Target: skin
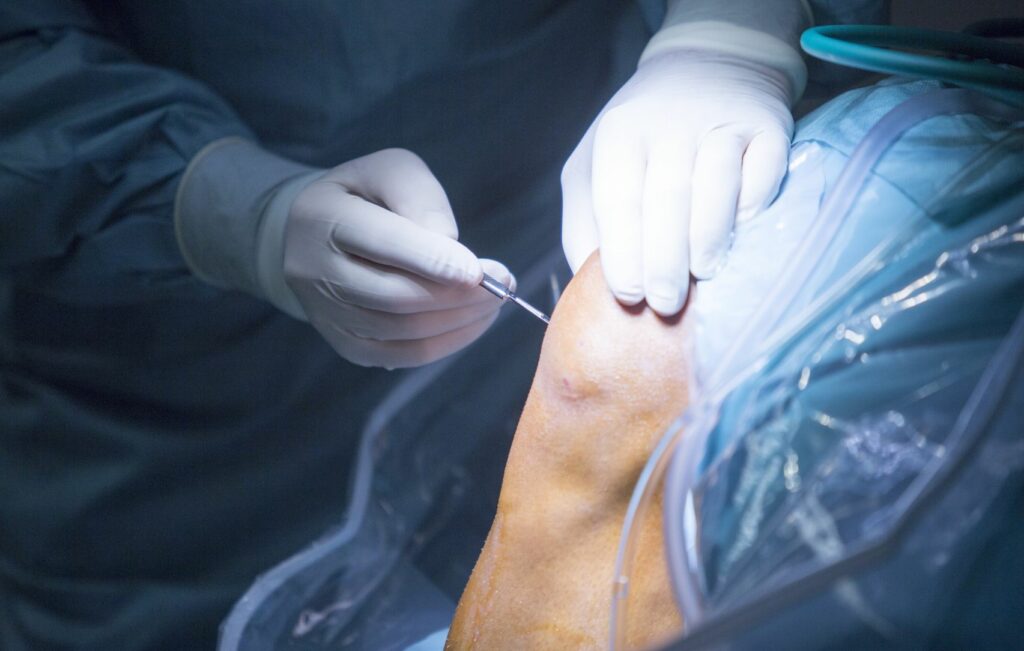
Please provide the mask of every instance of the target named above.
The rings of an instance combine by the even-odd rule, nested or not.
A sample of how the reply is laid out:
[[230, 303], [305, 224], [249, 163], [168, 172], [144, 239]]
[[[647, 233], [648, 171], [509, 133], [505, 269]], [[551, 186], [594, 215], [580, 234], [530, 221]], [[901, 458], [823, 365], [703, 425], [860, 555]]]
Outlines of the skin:
[[[506, 469], [495, 519], [453, 621], [445, 649], [602, 649], [608, 646], [614, 563], [623, 519], [635, 483], [647, 459], [664, 430], [686, 405], [687, 394], [682, 315], [665, 320], [644, 306], [622, 307], [607, 289], [597, 253], [587, 261], [565, 291], [548, 327], [535, 377], [516, 432]], [[664, 566], [661, 511], [657, 504], [641, 519], [637, 558], [629, 589], [630, 647], [643, 647], [682, 629]]]

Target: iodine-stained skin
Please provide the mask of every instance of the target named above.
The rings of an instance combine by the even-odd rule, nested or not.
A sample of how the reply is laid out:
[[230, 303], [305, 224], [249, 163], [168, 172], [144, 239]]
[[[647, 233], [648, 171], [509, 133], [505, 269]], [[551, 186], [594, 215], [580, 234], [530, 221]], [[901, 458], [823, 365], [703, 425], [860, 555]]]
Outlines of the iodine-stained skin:
[[[517, 429], [505, 471], [497, 513], [482, 552], [456, 612], [445, 649], [605, 649], [608, 645], [615, 556], [625, 512], [635, 483], [657, 440], [687, 402], [687, 364], [683, 343], [684, 315], [665, 321], [643, 305], [628, 308], [619, 304], [607, 289], [596, 253], [590, 258], [566, 289], [548, 327], [535, 377]], [[664, 564], [660, 503], [641, 520], [638, 553], [629, 589], [630, 643], [640, 648], [681, 629]]]

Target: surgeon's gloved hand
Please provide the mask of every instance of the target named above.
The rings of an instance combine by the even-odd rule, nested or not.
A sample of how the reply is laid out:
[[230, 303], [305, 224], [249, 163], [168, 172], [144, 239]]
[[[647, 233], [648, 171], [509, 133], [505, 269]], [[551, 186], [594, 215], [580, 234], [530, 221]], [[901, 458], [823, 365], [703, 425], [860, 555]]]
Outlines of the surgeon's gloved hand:
[[600, 248], [604, 275], [614, 295], [625, 305], [645, 300], [652, 309], [665, 316], [677, 313], [685, 302], [691, 272], [698, 279], [710, 278], [725, 259], [735, 220], [753, 215], [772, 201], [786, 172], [793, 122], [789, 107], [794, 88], [784, 73], [741, 57], [696, 50], [664, 51], [643, 61], [632, 78], [608, 102], [565, 165], [562, 176], [563, 202], [563, 245], [570, 265], [575, 272], [595, 248]]
[[484, 271], [506, 283], [514, 282], [508, 270], [493, 260], [480, 260], [457, 240], [457, 226], [443, 189], [422, 160], [406, 150], [389, 149], [340, 165], [305, 187], [292, 204], [286, 230], [284, 256], [284, 276], [309, 320], [343, 357], [360, 364], [393, 367], [418, 365], [446, 356], [476, 339], [494, 320], [501, 303], [478, 286]]
[[463, 348], [483, 333], [494, 320], [502, 303], [477, 285], [485, 272], [512, 286], [515, 278], [499, 262], [479, 259], [457, 241], [457, 226], [443, 189], [422, 160], [407, 150], [386, 149], [327, 170], [311, 170], [279, 158], [246, 141], [233, 139], [212, 145], [196, 157], [180, 186], [176, 207], [176, 226], [181, 250], [195, 275], [220, 286], [242, 289], [266, 299], [297, 318], [307, 319], [344, 358], [361, 365], [394, 368], [427, 364]]

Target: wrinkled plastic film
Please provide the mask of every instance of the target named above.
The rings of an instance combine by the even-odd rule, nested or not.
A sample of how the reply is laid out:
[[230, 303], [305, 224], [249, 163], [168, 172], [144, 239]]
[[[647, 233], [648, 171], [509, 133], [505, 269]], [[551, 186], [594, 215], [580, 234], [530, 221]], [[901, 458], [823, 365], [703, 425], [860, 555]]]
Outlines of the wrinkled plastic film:
[[[896, 250], [932, 226], [919, 211], [910, 206], [902, 206], [882, 188], [865, 187], [872, 170], [888, 149], [909, 129], [933, 117], [954, 113], [987, 114], [997, 119], [1004, 119], [1013, 114], [1001, 105], [964, 90], [938, 90], [911, 97], [883, 116], [870, 130], [848, 160], [842, 173], [831, 188], [805, 238], [793, 254], [794, 262], [779, 277], [774, 288], [731, 351], [726, 354], [713, 384], [723, 395], [743, 377], [750, 377], [761, 364], [755, 361], [744, 373], [736, 368], [760, 346], [771, 350], [821, 311], [821, 305], [840, 300], [871, 275], [892, 261]], [[842, 228], [856, 202], [866, 194], [872, 199], [882, 197], [888, 199], [881, 206], [877, 200], [868, 202], [867, 208], [892, 216], [886, 229], [877, 231], [876, 237], [864, 237], [860, 246], [854, 246], [850, 237], [842, 237]], [[708, 429], [699, 424], [688, 434], [694, 439], [686, 454], [679, 454], [677, 460], [688, 459], [688, 467], [679, 473], [674, 489], [687, 484], [696, 472]], [[682, 533], [670, 526], [669, 557], [674, 577], [684, 575], [684, 542]], [[690, 621], [699, 621], [700, 611], [695, 609], [698, 602], [692, 581], [678, 581], [679, 601], [691, 607], [685, 614]], [[851, 250], [868, 250], [862, 259], [849, 262], [850, 270], [837, 279], [835, 269], [843, 267], [834, 263], [826, 270], [821, 269], [822, 264], [836, 257], [830, 250], [839, 250], [849, 257]], [[944, 197], [957, 194], [955, 181]], [[785, 324], [779, 324], [787, 310], [790, 316]], [[831, 281], [828, 287], [819, 279], [823, 276]], [[718, 410], [711, 408], [704, 413], [714, 415]], [[858, 213], [850, 222], [858, 226]], [[817, 295], [810, 299], [809, 286]], [[682, 505], [673, 505], [677, 509], [687, 508]]]
[[[897, 245], [916, 236], [907, 224], [918, 214], [913, 205], [899, 200], [892, 187], [864, 188], [876, 164], [892, 144], [908, 130], [933, 117], [957, 113], [981, 115], [998, 120], [1011, 120], [1020, 112], [969, 91], [945, 88], [913, 96], [886, 114], [868, 132], [843, 166], [843, 171], [829, 188], [825, 199], [819, 202], [814, 195], [823, 191], [823, 180], [799, 178], [791, 182], [796, 191], [780, 196], [781, 205], [773, 206], [771, 214], [759, 216], [758, 221], [769, 221], [774, 228], [791, 232], [797, 243], [772, 237], [773, 255], [777, 257], [782, 253], [789, 264], [782, 270], [765, 274], [771, 287], [728, 351], [713, 363], [705, 362], [704, 367], [712, 367], [702, 385], [705, 390], [720, 390], [741, 374], [755, 352], [768, 350], [790, 334], [779, 325], [785, 321], [790, 331], [801, 321], [788, 313], [797, 305], [805, 312], [813, 314], [817, 303], [823, 303], [847, 291], [866, 275], [875, 271], [885, 254], [865, 252], [862, 247], [844, 246], [851, 243], [841, 230], [853, 205], [867, 201], [883, 205], [877, 209], [887, 217], [872, 245], [880, 249]], [[803, 169], [806, 164], [821, 159], [802, 149], [814, 142], [799, 143], [793, 152], [789, 175], [808, 176], [814, 174]], [[844, 280], [827, 287], [824, 281], [835, 280], [835, 268], [847, 269], [853, 266], [836, 256], [856, 257], [863, 260], [864, 269], [853, 267]], [[754, 274], [747, 268], [742, 268], [744, 283], [752, 283]], [[769, 260], [763, 255], [747, 257], [763, 266]], [[746, 305], [754, 294], [744, 287], [748, 294], [736, 302]], [[763, 244], [765, 237], [755, 234], [748, 240]], [[694, 308], [699, 317], [705, 306], [699, 302]], [[706, 336], [697, 338], [698, 346], [704, 346]], [[948, 192], [938, 199], [952, 201]], [[723, 318], [714, 313], [712, 320], [721, 322]], [[745, 251], [737, 251], [733, 257], [743, 255]], [[728, 309], [715, 305], [714, 310]]]
[[[822, 648], [855, 631], [862, 648], [926, 646], [932, 638], [957, 648], [980, 642], [987, 648], [1012, 646], [1017, 636], [1015, 624], [983, 615], [970, 626], [954, 621], [969, 607], [990, 610], [1010, 607], [1022, 573], [1014, 570], [1022, 533], [1017, 512], [1008, 511], [1019, 499], [1024, 477], [1024, 442], [1020, 438], [1020, 411], [1024, 406], [1021, 350], [1024, 339], [1024, 310], [989, 359], [942, 445], [921, 445], [921, 432], [902, 415], [890, 411], [881, 419], [844, 432], [845, 440], [887, 462], [877, 496], [905, 481], [908, 487], [885, 508], [867, 509], [873, 517], [864, 519], [874, 534], [852, 541], [843, 541], [844, 524], [828, 506], [830, 491], [817, 482], [807, 492], [820, 495], [791, 510], [790, 520], [807, 546], [817, 550], [817, 564], [801, 567], [798, 563], [785, 566], [786, 581], [779, 585], [758, 586], [731, 607], [717, 610], [678, 649], [716, 648], [727, 640], [733, 648], [764, 648], [764, 644], [786, 644], [792, 648]], [[782, 632], [811, 614], [818, 625], [795, 640]], [[995, 542], [1000, 553], [989, 563], [980, 551]], [[978, 574], [989, 580], [982, 590], [976, 587]], [[834, 479], [856, 487], [847, 475]]]
[[[775, 204], [756, 219], [739, 226], [727, 264], [713, 282], [698, 285], [687, 317], [697, 322], [690, 356], [697, 360], [696, 403], [706, 410], [714, 408], [710, 394], [726, 395], [743, 364], [747, 366], [764, 339], [757, 336], [770, 333], [782, 314], [796, 298], [798, 284], [794, 279], [807, 278], [827, 248], [823, 244], [834, 238], [854, 196], [844, 205], [835, 199], [835, 188], [848, 192], [851, 168], [843, 157], [828, 158], [817, 141], [798, 143], [794, 148], [786, 181]], [[634, 547], [631, 523], [636, 510], [649, 503], [653, 492], [663, 490], [663, 472], [668, 462], [653, 457], [637, 490], [624, 529], [616, 575], [620, 584], [628, 584], [630, 555], [626, 552]], [[698, 458], [704, 442], [696, 434], [692, 415], [697, 406], [690, 407], [689, 427], [666, 435], [684, 437], [676, 457]], [[696, 622], [697, 592], [673, 584], [686, 621]], [[670, 561], [693, 546], [668, 536], [666, 543]], [[839, 179], [823, 205], [829, 172], [821, 163], [832, 164], [831, 174]], [[625, 648], [622, 622], [612, 634], [614, 648]], [[613, 602], [614, 622], [624, 617], [616, 608], [624, 599]], [[752, 297], [768, 295], [756, 308], [750, 307]], [[698, 423], [715, 419], [715, 413], [705, 413]], [[886, 148], [874, 142], [868, 145], [880, 154]], [[840, 158], [843, 166], [838, 168], [835, 159]], [[674, 442], [663, 446], [676, 448]], [[858, 181], [864, 183], [862, 171]], [[687, 512], [693, 517], [692, 506]]]
[[[1024, 236], [1018, 223], [1000, 237], [1001, 225], [966, 244], [964, 249], [939, 254], [940, 264], [927, 270], [859, 312], [807, 334], [805, 344], [792, 348], [791, 356], [806, 363], [790, 368], [788, 377], [765, 369], [764, 386], [740, 413], [738, 429], [752, 432], [743, 438], [746, 461], [771, 459], [772, 468], [761, 468], [765, 475], [781, 476], [786, 491], [799, 491], [802, 480], [800, 453], [777, 442], [811, 436], [807, 424], [825, 439], [847, 438], [864, 464], [876, 464], [864, 472], [874, 472], [874, 501], [862, 506], [878, 522], [884, 518], [881, 505], [895, 501], [902, 484], [893, 477], [902, 462], [908, 478], [922, 472], [928, 460], [943, 457], [946, 448], [921, 434], [956, 419], [954, 395], [962, 395], [985, 359], [986, 346], [968, 341], [952, 354], [924, 364], [933, 351], [904, 350], [893, 352], [909, 369], [895, 378], [872, 378], [874, 337], [883, 338], [909, 317], [902, 313], [914, 307], [923, 314], [927, 301], [939, 301], [952, 293], [973, 291], [959, 274], [975, 272], [965, 252], [989, 242], [989, 246], [1010, 243]], [[807, 396], [816, 391], [825, 395], [820, 399], [841, 402], [848, 413], [843, 416], [801, 406], [781, 411], [797, 391]], [[842, 385], [826, 384], [828, 376], [849, 367], [852, 381], [858, 382], [859, 396]], [[690, 494], [683, 509], [697, 501], [703, 505], [703, 516], [694, 519], [705, 522], [721, 503], [709, 504], [707, 494]], [[683, 472], [670, 478], [669, 495], [688, 494], [683, 488], [691, 475]], [[704, 574], [692, 588], [705, 595], [721, 590]], [[668, 543], [673, 555], [678, 551], [675, 540], [685, 536], [676, 525]], [[916, 425], [905, 413], [912, 406], [927, 423]], [[836, 481], [855, 481], [830, 465], [830, 476]], [[751, 578], [751, 584], [729, 588], [737, 595], [762, 582]], [[883, 399], [910, 407], [877, 409]], [[922, 336], [930, 333], [921, 323], [914, 324]], [[726, 447], [726, 455], [740, 454], [737, 447]], [[688, 567], [695, 556], [678, 556]], [[882, 492], [887, 482], [893, 482], [892, 494]], [[856, 502], [848, 499], [843, 507], [852, 511]], [[815, 373], [822, 366], [827, 367], [825, 379]], [[758, 429], [752, 423], [763, 418], [769, 420]], [[686, 464], [695, 474], [696, 462]], [[740, 558], [738, 549], [727, 558]], [[992, 249], [985, 248], [980, 250], [991, 256]], [[744, 408], [725, 405], [724, 410]], [[933, 312], [927, 318], [944, 317]], [[1004, 286], [995, 289], [1013, 293]], [[773, 409], [781, 410], [773, 414], [763, 411]], [[962, 314], [960, 320], [972, 322]]]
[[[719, 617], [747, 602], [752, 595], [771, 593], [808, 568], [829, 568], [854, 547], [870, 543], [872, 531], [878, 537], [905, 512], [913, 484], [949, 462], [942, 428], [954, 421], [1024, 298], [1021, 274], [1021, 207], [1015, 214], [1011, 199], [1021, 186], [1021, 134], [1010, 131], [987, 148], [990, 155], [971, 159], [949, 184], [944, 211], [929, 210], [929, 219], [918, 219], [918, 229], [875, 250], [875, 259], [855, 283], [839, 283], [845, 293], [798, 322], [803, 329], [756, 366], [759, 377], [735, 390], [718, 410], [709, 410], [707, 446], [694, 436], [694, 445], [677, 453], [666, 494], [668, 550], [673, 560], [673, 576], [691, 625], [708, 611]], [[907, 616], [887, 618], [878, 613], [879, 596], [853, 582], [839, 583], [835, 589], [842, 611], [883, 642], [907, 626]], [[880, 350], [897, 360], [886, 374]], [[843, 449], [830, 456], [820, 451], [831, 443]], [[701, 528], [697, 536], [683, 531], [687, 523]], [[821, 410], [811, 396], [834, 407]], [[970, 111], [984, 113], [984, 107], [969, 106]], [[845, 518], [834, 517], [840, 505]], [[838, 375], [846, 382], [829, 382]]]
[[[1000, 104], [984, 100], [978, 103], [963, 91], [938, 91], [949, 98], [936, 103], [932, 97], [910, 103], [887, 120], [873, 119], [861, 97], [873, 90], [854, 91], [846, 101], [865, 115], [838, 107], [816, 119], [814, 115], [798, 129], [789, 176], [774, 206], [750, 223], [760, 227], [744, 233], [740, 224], [729, 263], [718, 277], [698, 288], [688, 316], [698, 322], [693, 354], [699, 368], [697, 400], [692, 407], [680, 446], [663, 440], [664, 449], [674, 448], [675, 460], [688, 459], [695, 474], [702, 459], [713, 457], [704, 435], [718, 420], [718, 403], [747, 378], [762, 372], [767, 356], [819, 316], [824, 306], [848, 296], [862, 282], [890, 264], [901, 264], [913, 243], [926, 240], [931, 226], [969, 220], [971, 211], [1004, 200], [1014, 181], [1013, 174], [991, 174], [992, 166], [1019, 152], [1019, 144], [980, 121], [965, 125], [952, 118], [913, 129], [927, 117], [958, 112], [991, 114], [1000, 121], [1014, 118]], [[706, 585], [702, 576], [693, 576], [681, 590], [678, 569], [685, 554], [694, 565], [700, 550], [699, 538], [692, 533], [703, 503], [693, 494], [670, 490], [666, 498], [667, 553], [674, 561], [673, 577], [678, 599], [689, 626], [699, 621]], [[907, 186], [899, 173], [918, 169], [906, 166], [906, 158], [930, 147], [942, 149], [949, 141], [963, 144], [948, 161], [932, 161], [930, 179], [944, 179], [940, 193], [931, 187]], [[935, 84], [920, 82], [877, 88], [878, 95], [891, 106], [937, 88]], [[651, 500], [643, 491], [660, 490], [663, 461], [653, 457], [631, 504], [631, 513]], [[616, 574], [620, 596], [629, 582], [629, 527], [625, 527]], [[628, 625], [624, 597], [613, 621], [612, 639], [621, 648]], [[755, 247], [769, 248], [773, 255], [795, 260], [786, 271], [765, 264]], [[877, 159], [908, 129], [911, 135], [897, 149], [887, 153], [866, 188], [849, 189], [865, 182]], [[840, 188], [843, 194], [830, 194], [815, 222], [808, 218], [808, 206], [818, 207], [823, 187]], [[754, 318], [736, 305], [750, 304], [750, 296], [768, 296]], [[794, 465], [784, 463], [778, 470], [796, 481]], [[864, 138], [858, 122], [874, 128], [874, 139]], [[723, 340], [736, 342], [731, 351], [723, 353]], [[764, 282], [777, 282], [770, 292], [764, 291]], [[742, 324], [748, 324], [743, 336], [735, 336]], [[808, 415], [793, 416], [790, 427]], [[689, 532], [678, 526], [683, 520], [691, 525]], [[833, 137], [823, 140], [816, 137], [821, 131]], [[862, 148], [843, 145], [864, 141]], [[955, 216], [966, 207], [970, 214]], [[857, 213], [847, 219], [854, 204]], [[854, 161], [846, 166], [849, 151]]]

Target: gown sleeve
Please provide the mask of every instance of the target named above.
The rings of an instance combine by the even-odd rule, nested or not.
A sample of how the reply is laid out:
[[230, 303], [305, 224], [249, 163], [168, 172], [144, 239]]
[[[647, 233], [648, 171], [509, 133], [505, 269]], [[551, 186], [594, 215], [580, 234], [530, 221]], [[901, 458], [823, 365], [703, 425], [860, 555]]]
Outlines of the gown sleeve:
[[118, 42], [115, 34], [92, 13], [86, 3], [73, 0], [4, 0], [0, 5], [0, 277], [7, 276], [22, 286], [69, 302], [93, 305], [135, 303], [183, 292], [214, 291], [190, 275], [176, 244], [172, 218], [177, 183], [193, 155], [211, 141], [230, 136], [253, 137], [229, 105], [204, 85], [176, 71], [147, 64]]

